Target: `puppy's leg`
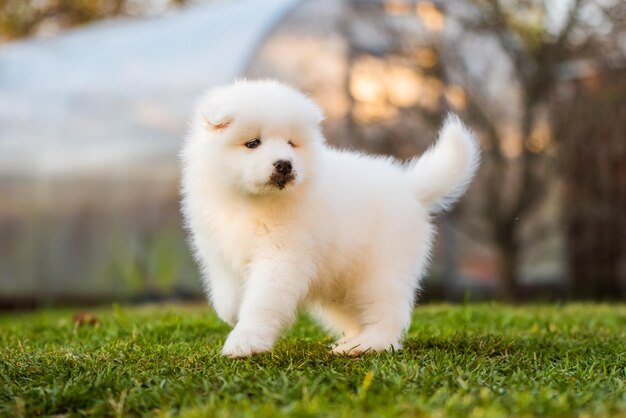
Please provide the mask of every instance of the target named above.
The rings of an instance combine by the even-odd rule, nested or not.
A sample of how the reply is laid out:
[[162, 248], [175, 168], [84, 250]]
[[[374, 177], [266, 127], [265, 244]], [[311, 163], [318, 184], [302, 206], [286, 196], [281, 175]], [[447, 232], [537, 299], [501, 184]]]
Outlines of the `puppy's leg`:
[[360, 284], [355, 291], [354, 298], [359, 310], [359, 319], [363, 328], [359, 334], [351, 338], [342, 340], [331, 350], [336, 354], [358, 355], [365, 352], [377, 352], [392, 349], [401, 349], [400, 340], [404, 331], [409, 327], [414, 298], [414, 290], [407, 281], [396, 278], [390, 280], [381, 275]]
[[204, 277], [211, 302], [213, 307], [220, 319], [232, 326], [236, 324], [240, 304], [241, 282], [239, 278], [229, 269], [224, 264], [219, 258], [215, 257], [210, 260], [210, 268], [205, 272]]
[[227, 275], [222, 275], [211, 280], [210, 289], [210, 298], [215, 311], [220, 319], [227, 323], [231, 326], [235, 326], [240, 303], [239, 288], [239, 284], [236, 279]]
[[267, 351], [271, 349], [282, 330], [294, 320], [298, 306], [307, 293], [309, 285], [309, 280], [312, 276], [312, 269], [303, 268], [305, 262], [293, 258], [281, 260], [265, 260], [253, 263], [250, 270], [250, 275], [247, 280], [239, 314], [239, 321], [228, 337], [222, 350], [222, 354], [234, 358], [240, 358]]
[[320, 323], [332, 333], [340, 337], [338, 344], [357, 335], [361, 332], [361, 325], [358, 320], [357, 314], [352, 310], [340, 306], [330, 305], [323, 306], [319, 305], [311, 308], [311, 313], [318, 319]]

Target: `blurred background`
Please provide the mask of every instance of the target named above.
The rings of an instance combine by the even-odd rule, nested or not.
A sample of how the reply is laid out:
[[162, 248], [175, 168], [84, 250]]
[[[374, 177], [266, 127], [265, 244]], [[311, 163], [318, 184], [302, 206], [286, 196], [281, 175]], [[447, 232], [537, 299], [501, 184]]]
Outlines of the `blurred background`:
[[205, 88], [241, 77], [271, 77], [286, 81], [308, 92], [326, 111], [324, 130], [330, 144], [406, 159], [422, 152], [434, 139], [445, 112], [456, 111], [479, 135], [485, 157], [478, 176], [460, 205], [451, 213], [438, 218], [437, 248], [423, 294], [425, 300], [499, 299], [509, 301], [591, 299], [596, 300], [626, 300], [626, 2], [619, 0], [403, 0], [0, 0], [0, 309], [23, 308], [65, 303], [81, 304], [202, 298], [198, 273], [187, 248], [178, 210], [178, 152], [194, 102]]

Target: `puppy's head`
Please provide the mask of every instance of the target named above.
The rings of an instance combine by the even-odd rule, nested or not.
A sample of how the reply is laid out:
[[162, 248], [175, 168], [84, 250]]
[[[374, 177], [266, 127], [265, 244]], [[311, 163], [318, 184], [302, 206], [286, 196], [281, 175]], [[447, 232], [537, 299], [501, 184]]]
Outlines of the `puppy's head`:
[[219, 177], [221, 182], [231, 189], [254, 195], [286, 193], [303, 183], [314, 172], [316, 150], [323, 141], [319, 128], [323, 115], [318, 106], [302, 93], [275, 81], [254, 81], [240, 80], [230, 85], [210, 90], [201, 100], [197, 108], [192, 128], [194, 140], [204, 142], [203, 153], [192, 157], [203, 159], [211, 166], [211, 175]]

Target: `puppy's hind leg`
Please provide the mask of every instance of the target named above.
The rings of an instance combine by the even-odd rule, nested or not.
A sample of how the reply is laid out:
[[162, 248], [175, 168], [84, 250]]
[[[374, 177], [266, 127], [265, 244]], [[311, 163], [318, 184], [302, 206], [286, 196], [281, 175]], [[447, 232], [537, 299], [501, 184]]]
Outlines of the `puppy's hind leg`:
[[358, 288], [354, 289], [354, 299], [359, 312], [359, 320], [362, 326], [362, 331], [351, 338], [343, 340], [331, 350], [335, 354], [358, 355], [365, 352], [378, 352], [390, 349], [401, 349], [400, 340], [404, 331], [409, 327], [414, 298], [414, 290], [410, 284], [410, 279], [402, 277], [375, 276], [377, 277], [362, 282]]
[[234, 327], [237, 322], [239, 306], [240, 305], [239, 284], [235, 280], [230, 277], [223, 276], [218, 279], [214, 279], [210, 285], [210, 298], [215, 311], [220, 319]]
[[205, 284], [213, 307], [219, 318], [231, 326], [235, 326], [237, 322], [241, 296], [241, 279], [227, 269], [219, 259], [213, 259], [211, 264], [204, 275]]
[[350, 309], [335, 305], [317, 305], [309, 309], [311, 313], [321, 324], [324, 328], [328, 329], [331, 333], [340, 338], [336, 344], [340, 344], [344, 341], [354, 337], [361, 332], [361, 325], [358, 320], [357, 313]]

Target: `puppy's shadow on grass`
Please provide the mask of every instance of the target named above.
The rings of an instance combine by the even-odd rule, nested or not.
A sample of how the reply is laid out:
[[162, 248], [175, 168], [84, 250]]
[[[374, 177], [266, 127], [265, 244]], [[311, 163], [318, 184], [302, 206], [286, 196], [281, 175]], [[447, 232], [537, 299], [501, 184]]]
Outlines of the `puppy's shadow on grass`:
[[327, 367], [330, 365], [345, 366], [356, 365], [373, 359], [388, 358], [392, 358], [399, 353], [386, 352], [380, 353], [366, 353], [359, 356], [338, 355], [331, 352], [333, 340], [329, 339], [319, 340], [313, 340], [292, 338], [279, 342], [271, 352], [259, 354], [245, 359], [235, 360], [247, 364], [253, 364], [259, 367], [271, 366], [274, 367], [278, 366], [282, 370], [310, 370], [319, 367]]
[[520, 339], [489, 335], [482, 337], [429, 338], [429, 339], [410, 338], [406, 340], [401, 350], [391, 350], [379, 353], [367, 352], [358, 356], [338, 355], [331, 353], [332, 340], [315, 340], [292, 338], [280, 341], [271, 352], [253, 356], [242, 361], [252, 363], [261, 366], [270, 364], [288, 369], [302, 369], [326, 366], [330, 364], [343, 365], [362, 363], [381, 360], [393, 362], [430, 356], [436, 352], [444, 353], [448, 355], [453, 354], [486, 357], [495, 357], [517, 355], [530, 352], [529, 344]]

